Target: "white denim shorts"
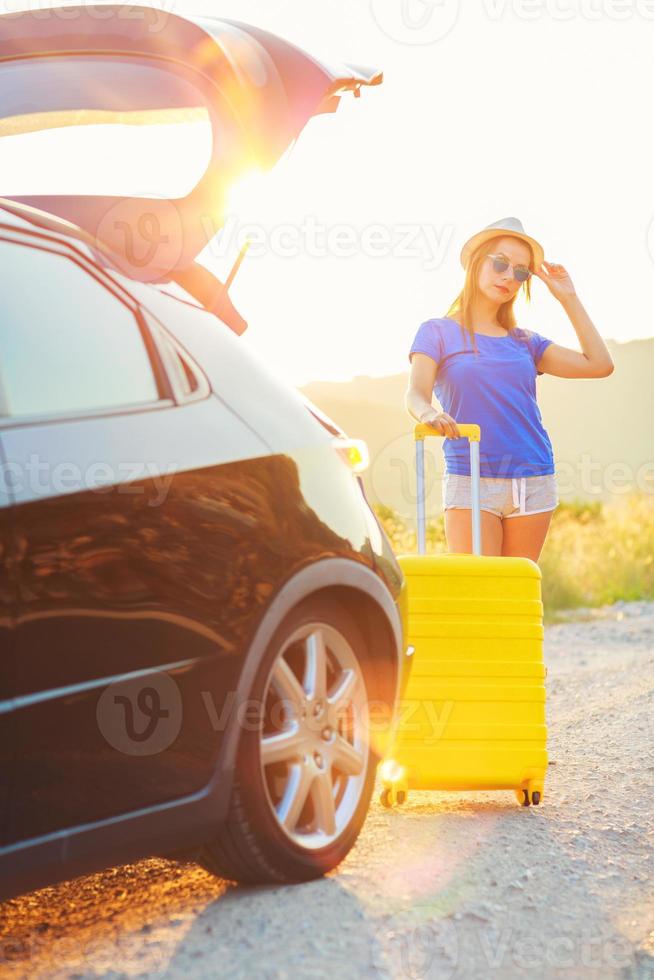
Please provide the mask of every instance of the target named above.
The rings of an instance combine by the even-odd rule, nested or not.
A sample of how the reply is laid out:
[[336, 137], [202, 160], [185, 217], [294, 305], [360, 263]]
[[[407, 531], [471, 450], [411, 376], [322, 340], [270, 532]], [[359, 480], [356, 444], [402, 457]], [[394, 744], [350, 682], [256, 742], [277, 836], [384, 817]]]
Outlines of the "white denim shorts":
[[[508, 518], [553, 511], [559, 504], [558, 492], [555, 474], [516, 478], [502, 478], [480, 477], [480, 508], [502, 518]], [[471, 476], [445, 473], [442, 488], [443, 509], [458, 508], [471, 508]]]

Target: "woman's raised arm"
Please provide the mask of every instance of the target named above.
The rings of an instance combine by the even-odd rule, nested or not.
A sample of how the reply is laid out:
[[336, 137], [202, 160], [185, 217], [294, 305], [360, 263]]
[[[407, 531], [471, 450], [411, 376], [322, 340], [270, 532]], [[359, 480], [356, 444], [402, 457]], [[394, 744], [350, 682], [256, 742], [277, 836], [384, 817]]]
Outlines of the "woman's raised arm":
[[581, 351], [551, 343], [546, 349], [537, 364], [537, 370], [547, 374], [565, 378], [600, 378], [609, 376], [614, 370], [613, 361], [604, 341], [600, 335], [576, 293], [569, 274], [562, 265], [544, 262], [545, 275], [537, 269], [534, 274], [545, 283], [550, 291], [560, 302], [567, 314], [579, 340]]

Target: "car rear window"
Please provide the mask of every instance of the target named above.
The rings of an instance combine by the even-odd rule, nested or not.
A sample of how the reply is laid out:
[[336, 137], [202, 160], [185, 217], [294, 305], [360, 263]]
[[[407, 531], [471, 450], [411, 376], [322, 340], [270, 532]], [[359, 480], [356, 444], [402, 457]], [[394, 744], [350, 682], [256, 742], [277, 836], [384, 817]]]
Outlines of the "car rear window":
[[0, 196], [55, 194], [161, 197], [175, 198], [189, 193], [202, 177], [210, 161], [212, 149], [211, 120], [207, 96], [198, 84], [165, 66], [128, 57], [79, 56], [42, 58], [0, 66], [0, 150], [2, 157]]
[[126, 406], [155, 403], [160, 397], [140, 326], [132, 311], [88, 272], [65, 255], [6, 241], [0, 241], [0, 288], [2, 295], [2, 314], [0, 321], [0, 414], [11, 417], [67, 415]]

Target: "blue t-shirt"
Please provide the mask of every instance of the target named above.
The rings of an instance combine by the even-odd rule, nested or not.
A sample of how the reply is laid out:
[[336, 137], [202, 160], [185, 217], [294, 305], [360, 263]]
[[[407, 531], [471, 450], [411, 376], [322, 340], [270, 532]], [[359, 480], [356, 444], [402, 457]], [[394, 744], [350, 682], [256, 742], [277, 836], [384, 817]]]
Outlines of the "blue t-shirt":
[[[537, 363], [546, 348], [552, 341], [532, 331], [516, 328], [515, 335], [492, 337], [476, 333], [477, 356], [472, 349], [469, 334], [453, 319], [446, 317], [427, 320], [420, 325], [409, 354], [419, 352], [429, 356], [438, 364], [434, 392], [443, 410], [460, 423], [478, 423], [481, 428], [480, 457], [480, 475], [488, 477], [523, 477], [555, 473], [552, 445], [542, 422], [536, 396]], [[463, 438], [443, 440], [447, 473], [470, 475], [469, 441]]]

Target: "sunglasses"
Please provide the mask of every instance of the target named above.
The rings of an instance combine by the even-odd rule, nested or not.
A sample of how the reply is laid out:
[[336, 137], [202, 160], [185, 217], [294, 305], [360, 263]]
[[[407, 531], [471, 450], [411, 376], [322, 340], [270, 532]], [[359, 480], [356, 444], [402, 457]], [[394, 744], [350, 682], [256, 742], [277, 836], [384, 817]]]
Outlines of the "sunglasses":
[[[494, 271], [498, 273], [502, 273], [511, 265], [503, 256], [499, 255], [488, 254], [488, 257], [492, 259]], [[527, 281], [532, 275], [531, 271], [525, 266], [521, 265], [513, 266], [513, 274], [515, 279], [521, 283]]]

